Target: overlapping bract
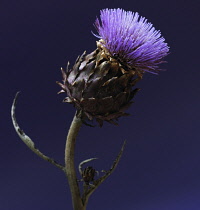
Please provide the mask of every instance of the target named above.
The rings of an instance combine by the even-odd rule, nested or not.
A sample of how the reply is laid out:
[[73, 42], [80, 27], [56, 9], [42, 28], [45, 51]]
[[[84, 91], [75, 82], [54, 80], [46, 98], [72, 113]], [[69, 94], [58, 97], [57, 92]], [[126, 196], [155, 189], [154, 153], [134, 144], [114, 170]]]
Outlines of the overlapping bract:
[[102, 126], [104, 121], [111, 122], [109, 123], [117, 124], [116, 121], [119, 117], [129, 115], [124, 112], [130, 105], [132, 103], [131, 100], [138, 89], [132, 90], [132, 86], [141, 78], [137, 75], [134, 70], [128, 70], [125, 66], [121, 65], [118, 61], [110, 56], [103, 48], [101, 44], [98, 44], [98, 48], [90, 54], [86, 55], [85, 53], [77, 59], [76, 63], [71, 70], [67, 69], [66, 73], [62, 68], [63, 83], [58, 83], [62, 88], [63, 91], [67, 93], [68, 96], [65, 100], [65, 102], [72, 103], [77, 109], [79, 113], [82, 112], [81, 118], [91, 120], [96, 119], [100, 126]]
[[142, 71], [147, 71], [152, 73], [156, 73], [158, 69], [158, 64], [162, 63], [164, 57], [168, 54], [169, 48], [165, 40], [161, 35], [160, 31], [155, 30], [152, 24], [147, 22], [148, 21], [144, 17], [140, 17], [138, 13], [134, 13], [130, 11], [125, 11], [121, 9], [105, 9], [101, 11], [100, 20], [97, 18], [95, 22], [95, 26], [99, 34], [98, 38], [100, 38], [104, 41], [104, 45], [108, 50], [112, 56], [118, 57], [122, 62], [126, 63], [133, 68]]
[[143, 73], [147, 71], [155, 74], [158, 70], [158, 64], [162, 63], [164, 57], [168, 54], [169, 48], [165, 42], [159, 31], [156, 31], [152, 24], [147, 22], [146, 18], [139, 17], [138, 13], [128, 12], [121, 9], [106, 9], [101, 11], [101, 16], [100, 21], [96, 19], [95, 25], [99, 34], [100, 39], [97, 43], [97, 49], [88, 55], [85, 53], [77, 59], [72, 69], [62, 70], [63, 79], [63, 83], [57, 83], [62, 87], [62, 92], [66, 92], [68, 96], [64, 101], [73, 104], [78, 111], [77, 113], [84, 121], [96, 119], [100, 126], [102, 126], [104, 121], [116, 124], [119, 117], [128, 115], [125, 111], [131, 104], [134, 96], [138, 89], [132, 89], [136, 82], [142, 79]]

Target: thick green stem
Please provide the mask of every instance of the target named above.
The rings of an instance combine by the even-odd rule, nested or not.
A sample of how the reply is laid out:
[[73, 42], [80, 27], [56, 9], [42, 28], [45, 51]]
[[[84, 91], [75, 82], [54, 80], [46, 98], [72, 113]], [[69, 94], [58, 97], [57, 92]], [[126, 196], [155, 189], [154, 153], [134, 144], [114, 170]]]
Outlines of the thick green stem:
[[85, 210], [86, 208], [83, 204], [80, 194], [79, 186], [78, 186], [74, 161], [75, 144], [78, 133], [82, 124], [82, 120], [80, 118], [76, 117], [76, 113], [70, 127], [67, 138], [65, 150], [65, 172], [67, 176], [70, 189], [72, 198], [73, 208], [75, 210]]

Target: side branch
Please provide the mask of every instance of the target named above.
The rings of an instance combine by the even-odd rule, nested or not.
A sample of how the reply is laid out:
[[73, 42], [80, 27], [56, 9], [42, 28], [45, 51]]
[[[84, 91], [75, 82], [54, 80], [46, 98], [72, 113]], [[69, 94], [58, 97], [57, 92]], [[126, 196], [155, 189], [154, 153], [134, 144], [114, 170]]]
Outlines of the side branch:
[[16, 119], [15, 113], [16, 105], [19, 93], [20, 92], [17, 92], [14, 99], [11, 110], [11, 115], [13, 124], [16, 131], [19, 136], [24, 143], [36, 154], [43, 159], [47, 161], [64, 171], [64, 166], [61, 166], [63, 165], [57, 163], [56, 161], [51, 158], [50, 158], [42, 153], [36, 148], [34, 142], [30, 139], [31, 138], [24, 133], [24, 132], [19, 126]]
[[117, 166], [123, 153], [124, 148], [126, 143], [126, 142], [125, 140], [120, 151], [117, 157], [113, 163], [109, 171], [102, 171], [105, 172], [105, 175], [104, 175], [100, 178], [96, 180], [93, 182], [94, 186], [94, 187], [89, 188], [91, 189], [86, 188], [86, 190], [84, 190], [83, 197], [82, 197], [84, 205], [87, 205], [88, 201], [88, 200], [91, 195], [103, 182], [104, 181], [112, 174], [114, 170]]

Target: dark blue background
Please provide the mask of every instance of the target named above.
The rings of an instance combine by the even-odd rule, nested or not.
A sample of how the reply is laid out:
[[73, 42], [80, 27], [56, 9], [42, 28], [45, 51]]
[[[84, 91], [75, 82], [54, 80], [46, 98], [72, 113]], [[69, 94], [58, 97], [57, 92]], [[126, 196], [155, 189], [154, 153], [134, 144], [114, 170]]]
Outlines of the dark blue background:
[[160, 29], [169, 44], [171, 53], [167, 58], [168, 63], [163, 66], [167, 71], [161, 72], [159, 76], [146, 74], [141, 82], [136, 85], [142, 89], [135, 97], [135, 102], [129, 110], [130, 117], [120, 118], [118, 127], [106, 123], [103, 128], [92, 128], [83, 126], [77, 140], [76, 157], [76, 164], [85, 159], [92, 157], [99, 157], [92, 165], [98, 170], [108, 169], [119, 151], [124, 139], [127, 139], [126, 149], [116, 170], [92, 196], [89, 202], [88, 210], [116, 209], [115, 210], [200, 210], [200, 128], [199, 123], [200, 95], [199, 80], [200, 76], [199, 63], [199, 14], [198, 1], [192, 0], [179, 1], [143, 0], [132, 1], [128, 0], [87, 1], [49, 0], [1, 0], [0, 5], [0, 55], [0, 78], [1, 82], [0, 101], [1, 164], [0, 179], [0, 210], [27, 210], [43, 209], [47, 210], [64, 209], [72, 209], [69, 188], [64, 174], [59, 169], [39, 158], [24, 145], [14, 131], [10, 116], [10, 109], [15, 93], [20, 90], [21, 94], [18, 102], [17, 113], [18, 122], [25, 132], [32, 138], [39, 149], [49, 156], [64, 164], [64, 149], [66, 135], [75, 111], [71, 105], [62, 103], [63, 95], [56, 94], [60, 89], [55, 82], [61, 81], [60, 66], [65, 67], [68, 60], [73, 64], [77, 56], [85, 50], [89, 52], [94, 51], [96, 38], [90, 33], [94, 30], [93, 23], [101, 8], [120, 8], [137, 12], [153, 23], [156, 29]]

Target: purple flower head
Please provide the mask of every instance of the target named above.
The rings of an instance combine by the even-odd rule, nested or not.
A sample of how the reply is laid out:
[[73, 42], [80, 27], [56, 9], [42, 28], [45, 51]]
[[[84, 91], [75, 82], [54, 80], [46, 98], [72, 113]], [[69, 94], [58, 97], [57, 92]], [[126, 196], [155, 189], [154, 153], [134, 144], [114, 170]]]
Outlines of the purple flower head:
[[98, 38], [101, 38], [100, 42], [109, 52], [113, 57], [117, 57], [122, 63], [127, 64], [130, 68], [134, 68], [141, 72], [148, 72], [155, 73], [159, 70], [158, 68], [158, 64], [163, 63], [163, 58], [168, 54], [169, 48], [165, 40], [161, 35], [160, 31], [156, 30], [155, 29], [152, 24], [146, 21], [148, 20], [143, 17], [140, 17], [138, 13], [134, 13], [130, 11], [125, 11], [122, 9], [105, 9], [100, 11], [100, 20], [97, 18], [94, 25], [97, 29], [99, 35]]

